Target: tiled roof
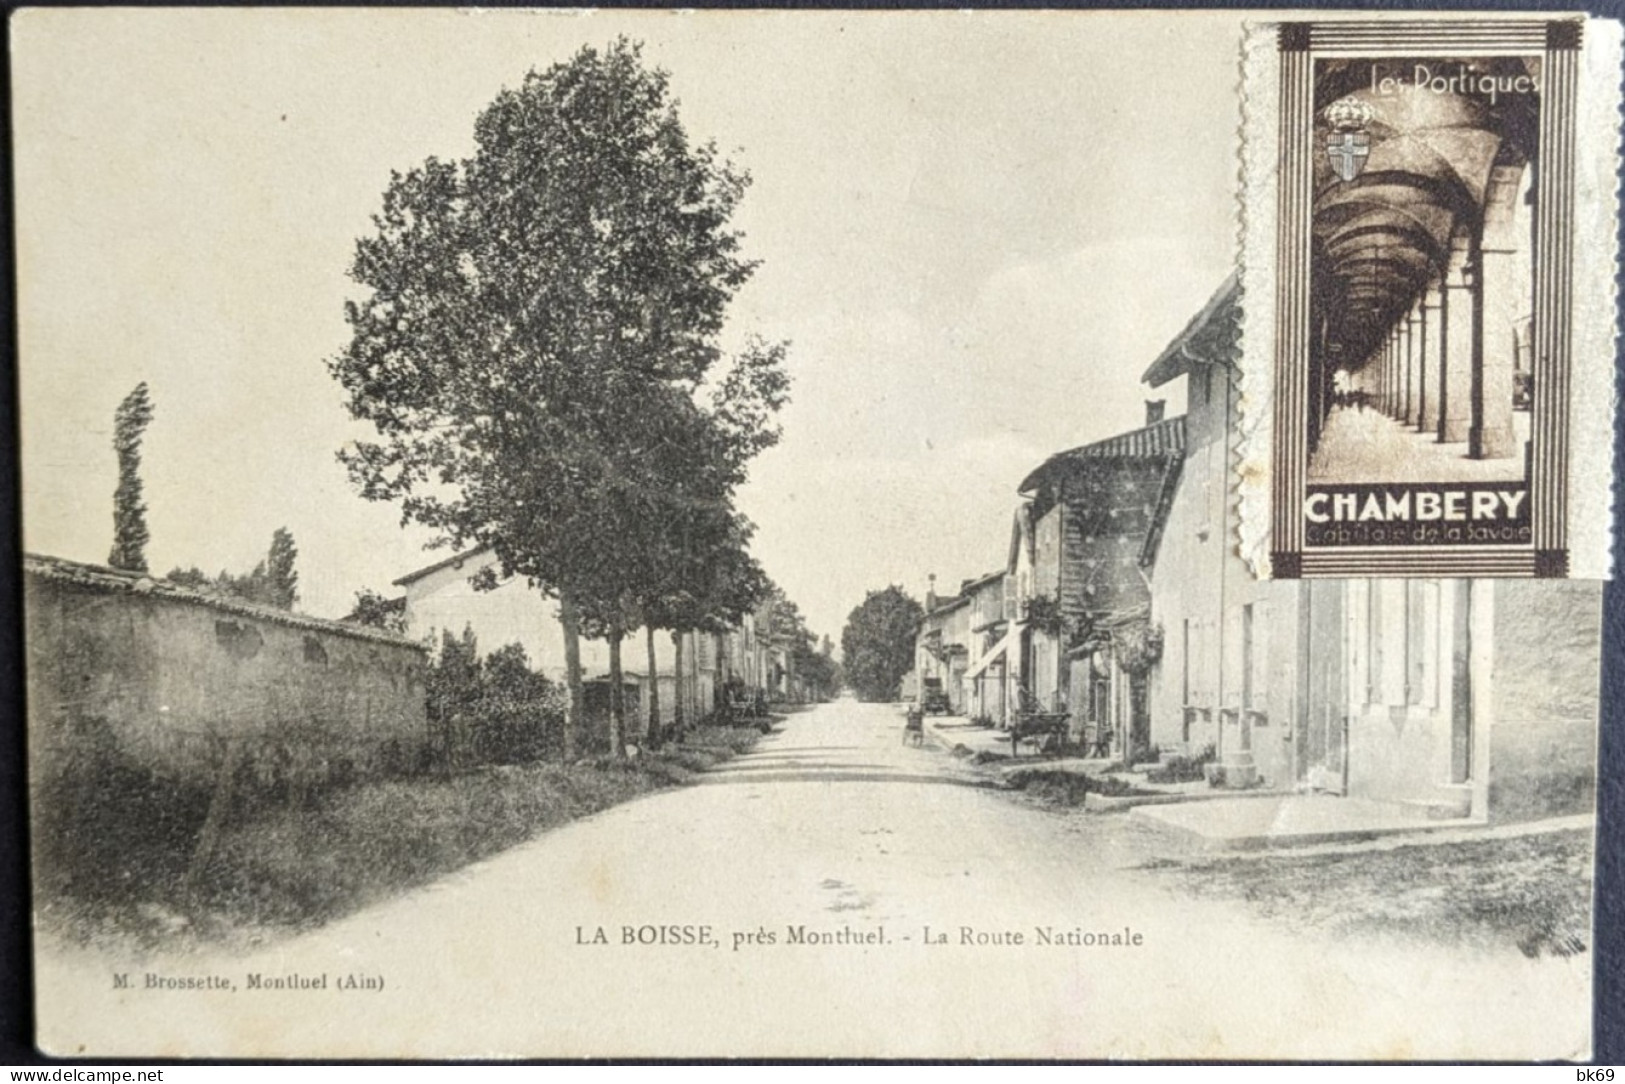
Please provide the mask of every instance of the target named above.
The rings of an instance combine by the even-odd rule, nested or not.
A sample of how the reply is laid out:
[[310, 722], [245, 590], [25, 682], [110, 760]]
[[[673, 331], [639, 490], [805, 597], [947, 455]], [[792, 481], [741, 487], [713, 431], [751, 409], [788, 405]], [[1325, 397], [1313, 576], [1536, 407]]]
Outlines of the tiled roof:
[[969, 599], [976, 590], [1003, 578], [1008, 574], [1006, 569], [1000, 568], [977, 578], [965, 581], [961, 586], [960, 595]]
[[967, 592], [951, 597], [939, 598], [931, 609], [925, 610], [917, 621], [917, 625], [922, 628], [935, 617], [944, 616], [953, 611], [969, 604], [972, 596]]
[[1235, 364], [1240, 335], [1241, 295], [1239, 277], [1233, 274], [1146, 371], [1140, 379], [1154, 388], [1189, 372], [1192, 365]]
[[457, 565], [467, 560], [484, 555], [489, 550], [489, 546], [479, 546], [474, 549], [454, 554], [441, 560], [400, 577], [391, 583], [395, 586], [405, 586], [445, 568]]
[[426, 651], [424, 645], [384, 630], [323, 619], [200, 591], [143, 573], [88, 564], [44, 555], [24, 554], [24, 575], [104, 593], [154, 596], [286, 626]]
[[1024, 479], [1017, 491], [1025, 494], [1037, 490], [1054, 470], [1066, 464], [1097, 460], [1120, 459], [1163, 459], [1183, 454], [1185, 446], [1184, 416], [1178, 416], [1132, 431], [1053, 455]]

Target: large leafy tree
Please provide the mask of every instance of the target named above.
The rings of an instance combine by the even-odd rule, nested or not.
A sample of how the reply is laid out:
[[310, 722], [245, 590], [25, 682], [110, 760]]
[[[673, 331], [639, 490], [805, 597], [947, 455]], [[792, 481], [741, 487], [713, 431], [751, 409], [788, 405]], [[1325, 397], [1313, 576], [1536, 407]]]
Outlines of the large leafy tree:
[[140, 471], [140, 450], [145, 430], [154, 415], [147, 384], [142, 381], [129, 393], [116, 410], [114, 422], [114, 446], [118, 463], [118, 481], [114, 497], [114, 539], [108, 562], [111, 567], [140, 572], [148, 571], [145, 548], [150, 539]]
[[893, 585], [881, 590], [869, 592], [863, 602], [851, 612], [842, 634], [843, 667], [846, 680], [861, 700], [886, 701], [897, 698], [902, 677], [913, 665], [917, 626], [924, 612], [920, 604], [898, 586]]
[[589, 48], [501, 93], [476, 121], [473, 156], [455, 163], [433, 159], [391, 179], [372, 235], [359, 241], [351, 274], [369, 293], [346, 307], [352, 340], [329, 367], [347, 391], [350, 412], [376, 428], [378, 439], [355, 443], [340, 454], [363, 497], [400, 502], [404, 520], [430, 526], [447, 546], [489, 546], [503, 578], [519, 577], [560, 599], [570, 690], [564, 742], [572, 754], [582, 701], [577, 638], [584, 621], [615, 649], [653, 593], [648, 518], [670, 512], [673, 464], [716, 459], [700, 497], [727, 504], [732, 468], [743, 462], [721, 450], [760, 447], [776, 403], [772, 376], [783, 350], [750, 349], [718, 380], [719, 338], [728, 302], [753, 271], [728, 223], [749, 181], [707, 145], [690, 144], [663, 73], [643, 65], [638, 46], [623, 39], [603, 50]]

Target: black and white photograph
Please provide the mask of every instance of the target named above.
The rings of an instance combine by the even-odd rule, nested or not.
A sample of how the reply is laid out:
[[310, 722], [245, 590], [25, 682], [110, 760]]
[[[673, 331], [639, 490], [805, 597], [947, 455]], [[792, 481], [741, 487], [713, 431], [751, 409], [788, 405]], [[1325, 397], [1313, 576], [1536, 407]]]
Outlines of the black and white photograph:
[[[23, 597], [37, 1046], [54, 1058], [493, 1059], [1589, 1060], [1603, 580], [1584, 520], [1609, 484], [1566, 449], [1612, 417], [1611, 390], [1546, 316], [1596, 322], [1590, 283], [1614, 276], [1613, 242], [1575, 226], [1614, 210], [1586, 177], [1618, 169], [1618, 138], [1573, 139], [1574, 122], [1618, 102], [1618, 23], [1510, 18], [1494, 33], [1262, 22], [1237, 11], [998, 12], [48, 8], [11, 17]], [[1459, 500], [1522, 531], [1515, 561], [1313, 536]]]

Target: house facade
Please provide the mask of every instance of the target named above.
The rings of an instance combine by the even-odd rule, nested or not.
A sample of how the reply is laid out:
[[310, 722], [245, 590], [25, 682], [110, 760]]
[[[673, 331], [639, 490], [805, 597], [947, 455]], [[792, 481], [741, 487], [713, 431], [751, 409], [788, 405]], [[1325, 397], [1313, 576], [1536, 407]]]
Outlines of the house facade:
[[1148, 675], [1150, 737], [1163, 753], [1212, 754], [1211, 778], [1223, 785], [1327, 793], [1404, 804], [1439, 814], [1501, 820], [1589, 810], [1593, 801], [1601, 634], [1601, 584], [1578, 581], [1396, 579], [1392, 580], [1258, 580], [1236, 552], [1238, 532], [1231, 485], [1239, 430], [1237, 371], [1239, 296], [1234, 282], [1226, 285], [1145, 373], [1153, 388], [1184, 378], [1188, 401], [1184, 462], [1151, 563], [1151, 624], [1163, 640], [1160, 656]]
[[916, 640], [915, 664], [913, 674], [922, 695], [925, 680], [938, 680], [948, 699], [950, 713], [965, 714], [967, 709], [966, 673], [970, 664], [972, 600], [969, 595], [962, 593], [946, 599], [937, 598], [934, 590], [927, 592], [926, 611], [920, 622]]
[[1091, 748], [1120, 754], [1149, 746], [1149, 711], [1143, 657], [1150, 606], [1150, 586], [1146, 570], [1160, 524], [1184, 463], [1184, 418], [1163, 419], [1161, 402], [1149, 404], [1146, 427], [1054, 455], [1022, 481], [1019, 491], [1026, 499], [1018, 510], [1012, 534], [1010, 566], [1016, 573], [1018, 608], [1025, 621], [1020, 646], [1030, 708], [1070, 716], [1072, 738]]
[[[443, 632], [456, 636], [471, 627], [483, 654], [512, 642], [524, 648], [532, 668], [561, 683], [566, 679], [563, 629], [558, 617], [558, 602], [515, 578], [488, 590], [477, 589], [471, 579], [485, 569], [497, 567], [494, 554], [478, 550], [444, 559], [393, 581], [404, 590], [406, 636], [436, 646]], [[654, 675], [649, 673], [647, 644], [643, 628], [633, 629], [622, 645], [623, 680], [629, 711], [644, 712], [648, 688], [656, 682], [662, 724], [673, 722], [680, 700], [686, 720], [700, 719], [716, 710], [727, 688], [746, 694], [790, 687], [784, 653], [756, 634], [757, 615], [747, 615], [736, 628], [723, 632], [655, 632]], [[604, 641], [580, 639], [581, 672], [587, 682], [604, 686], [603, 702], [608, 703], [609, 645]]]
[[960, 593], [968, 599], [969, 662], [961, 681], [966, 695], [966, 712], [972, 719], [986, 721], [1000, 727], [1008, 726], [1019, 706], [1018, 691], [1021, 676], [1019, 651], [1013, 657], [1009, 649], [1013, 638], [1019, 638], [1014, 579], [1002, 569], [966, 583]]

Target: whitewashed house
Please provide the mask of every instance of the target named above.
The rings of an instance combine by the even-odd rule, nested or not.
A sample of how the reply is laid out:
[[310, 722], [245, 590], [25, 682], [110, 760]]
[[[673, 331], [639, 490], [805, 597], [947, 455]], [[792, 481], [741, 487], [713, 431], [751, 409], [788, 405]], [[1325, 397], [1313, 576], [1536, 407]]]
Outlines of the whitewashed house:
[[[489, 591], [477, 589], [471, 581], [480, 571], [496, 565], [496, 555], [482, 549], [454, 555], [394, 580], [405, 593], [406, 634], [437, 648], [443, 633], [459, 636], [466, 627], [473, 630], [481, 656], [513, 642], [524, 649], [532, 668], [561, 683], [566, 676], [563, 630], [558, 616], [558, 601], [514, 578]], [[655, 631], [655, 666], [662, 723], [673, 721], [678, 696], [682, 697], [685, 719], [692, 722], [716, 710], [718, 693], [732, 680], [750, 695], [758, 689], [773, 693], [774, 666], [770, 647], [756, 637], [753, 616], [747, 615], [736, 629], [722, 633], [682, 633], [680, 653], [671, 632]], [[632, 630], [621, 647], [623, 678], [634, 694], [628, 710], [641, 710], [650, 679], [646, 638], [642, 627]], [[609, 644], [604, 640], [580, 639], [582, 677], [588, 682], [606, 681], [609, 669]]]

